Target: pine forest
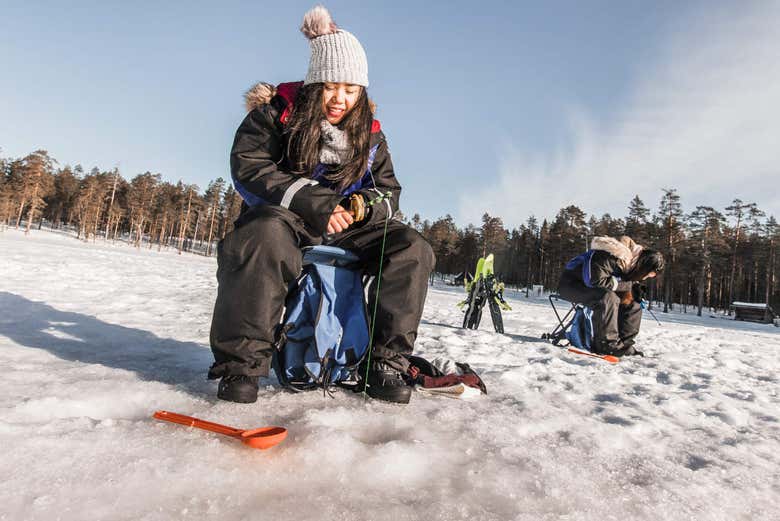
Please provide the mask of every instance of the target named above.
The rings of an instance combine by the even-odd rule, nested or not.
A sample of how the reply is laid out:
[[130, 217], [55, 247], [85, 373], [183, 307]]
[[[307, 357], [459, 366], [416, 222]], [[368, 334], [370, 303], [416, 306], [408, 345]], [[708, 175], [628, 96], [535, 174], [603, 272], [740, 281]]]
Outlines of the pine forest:
[[[586, 249], [594, 235], [629, 236], [642, 245], [664, 252], [667, 268], [650, 286], [651, 300], [665, 312], [677, 305], [685, 312], [701, 314], [702, 310], [727, 311], [733, 301], [768, 303], [780, 309], [780, 297], [777, 286], [777, 247], [780, 231], [774, 216], [767, 216], [756, 203], [736, 198], [724, 209], [685, 202], [675, 188], [662, 188], [656, 206], [648, 206], [638, 195], [626, 202], [626, 216], [590, 215], [575, 205], [559, 209], [553, 218], [540, 220], [531, 215], [521, 226], [508, 230], [500, 217], [484, 213], [481, 224], [459, 228], [450, 214], [431, 222], [416, 214], [405, 220], [429, 240], [437, 256], [436, 273], [452, 275], [472, 271], [479, 257], [493, 252], [497, 276], [509, 286], [527, 289], [536, 285], [553, 292], [566, 262]], [[126, 241], [134, 246], [215, 255], [217, 242], [233, 229], [233, 223], [239, 214], [242, 200], [229, 181], [217, 177], [203, 189], [195, 184], [165, 182], [159, 173], [144, 172], [126, 181], [116, 168], [107, 172], [94, 168], [87, 172], [80, 166], [62, 166], [44, 150], [37, 150], [22, 158], [0, 158], [0, 230], [6, 227], [64, 230], [85, 241]]]

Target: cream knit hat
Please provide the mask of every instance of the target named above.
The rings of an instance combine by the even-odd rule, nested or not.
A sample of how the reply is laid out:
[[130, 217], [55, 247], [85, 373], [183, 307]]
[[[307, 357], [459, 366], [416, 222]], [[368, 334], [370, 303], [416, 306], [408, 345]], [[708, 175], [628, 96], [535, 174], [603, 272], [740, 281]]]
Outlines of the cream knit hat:
[[368, 87], [368, 68], [366, 55], [364, 50], [357, 38], [349, 32], [339, 29], [332, 19], [326, 8], [322, 6], [316, 6], [305, 14], [301, 30], [310, 41], [311, 54], [308, 71], [303, 85], [322, 82], [347, 83]]

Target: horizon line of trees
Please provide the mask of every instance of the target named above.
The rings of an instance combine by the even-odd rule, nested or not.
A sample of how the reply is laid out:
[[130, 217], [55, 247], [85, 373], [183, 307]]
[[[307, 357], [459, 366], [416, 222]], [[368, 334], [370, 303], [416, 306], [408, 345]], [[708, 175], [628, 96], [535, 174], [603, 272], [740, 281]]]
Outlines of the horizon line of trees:
[[779, 304], [777, 247], [780, 236], [780, 227], [773, 215], [768, 217], [752, 202], [744, 202], [737, 198], [723, 210], [700, 204], [686, 214], [676, 189], [664, 188], [656, 211], [651, 211], [637, 194], [628, 204], [626, 218], [616, 218], [607, 213], [600, 216], [588, 215], [574, 204], [560, 209], [554, 219], [540, 222], [534, 215], [518, 227], [507, 229], [500, 217], [483, 214], [481, 227], [470, 225], [459, 229], [450, 215], [431, 222], [415, 214], [409, 222], [431, 243], [437, 258], [436, 272], [453, 274], [473, 271], [478, 258], [490, 253], [495, 254], [495, 272], [506, 284], [527, 288], [540, 284], [547, 290], [555, 290], [564, 267], [569, 260], [588, 249], [593, 237], [628, 235], [641, 245], [663, 252], [667, 268], [655, 279], [649, 280], [650, 300], [662, 303], [664, 313], [679, 303], [685, 312], [692, 306], [700, 316], [703, 309], [724, 310], [730, 313], [730, 304], [736, 301], [762, 302], [770, 305]]
[[[573, 204], [559, 210], [554, 219], [540, 222], [534, 215], [518, 227], [507, 229], [500, 217], [484, 213], [481, 226], [458, 227], [449, 214], [432, 222], [415, 215], [407, 221], [431, 243], [437, 258], [436, 271], [445, 275], [473, 271], [479, 257], [494, 253], [496, 275], [507, 284], [519, 287], [541, 286], [554, 291], [566, 262], [588, 248], [592, 237], [628, 235], [644, 246], [663, 252], [668, 268], [650, 284], [652, 299], [663, 303], [664, 312], [677, 303], [686, 309], [692, 305], [700, 315], [703, 308], [728, 310], [731, 303], [738, 300], [776, 304], [780, 301], [777, 285], [777, 246], [780, 230], [774, 216], [766, 216], [755, 203], [734, 199], [731, 205], [721, 210], [708, 206], [698, 206], [686, 213], [675, 188], [664, 188], [656, 211], [651, 211], [637, 195], [628, 203], [626, 218], [589, 215]], [[44, 222], [52, 229], [73, 229], [79, 239], [125, 240], [137, 247], [173, 248], [213, 255], [214, 243], [231, 231], [240, 211], [242, 197], [221, 176], [209, 183], [203, 194], [196, 184], [164, 182], [160, 173], [143, 172], [126, 181], [116, 168], [106, 172], [95, 168], [86, 173], [81, 165], [57, 167], [57, 161], [44, 150], [37, 150], [22, 158], [0, 158], [0, 226], [43, 227]]]
[[230, 232], [239, 213], [242, 200], [238, 193], [220, 177], [210, 182], [203, 194], [197, 185], [180, 181], [175, 184], [163, 180], [160, 173], [143, 172], [127, 182], [116, 168], [102, 172], [96, 167], [87, 172], [79, 165], [56, 168], [57, 162], [44, 150], [37, 150], [20, 159], [0, 158], [0, 226], [24, 226], [26, 233], [34, 226], [40, 229], [45, 221], [51, 229], [73, 228], [80, 239], [126, 240], [137, 247], [142, 245], [177, 248], [179, 252], [196, 251], [211, 255], [214, 250], [214, 243]]

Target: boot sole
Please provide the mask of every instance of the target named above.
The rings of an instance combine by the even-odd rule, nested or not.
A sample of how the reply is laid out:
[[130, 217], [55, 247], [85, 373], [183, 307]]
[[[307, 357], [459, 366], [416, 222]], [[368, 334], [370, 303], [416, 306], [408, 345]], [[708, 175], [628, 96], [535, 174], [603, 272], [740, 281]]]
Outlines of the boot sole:
[[255, 403], [257, 400], [257, 392], [253, 392], [249, 391], [245, 392], [222, 392], [218, 391], [217, 396], [221, 400], [233, 402], [238, 403]]
[[394, 387], [390, 389], [384, 388], [378, 388], [368, 387], [365, 392], [372, 398], [393, 403], [408, 404], [410, 401], [412, 393], [412, 388], [407, 386], [408, 387]]

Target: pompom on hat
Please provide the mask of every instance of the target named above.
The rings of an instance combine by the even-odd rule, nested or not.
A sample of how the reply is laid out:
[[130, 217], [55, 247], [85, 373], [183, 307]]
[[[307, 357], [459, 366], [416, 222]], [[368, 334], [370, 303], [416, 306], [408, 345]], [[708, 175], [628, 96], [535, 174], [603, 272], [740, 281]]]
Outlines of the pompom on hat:
[[368, 67], [366, 54], [361, 44], [354, 35], [338, 27], [325, 7], [318, 5], [307, 12], [304, 16], [301, 31], [310, 41], [311, 54], [308, 71], [303, 85], [323, 82], [346, 83], [368, 87]]

